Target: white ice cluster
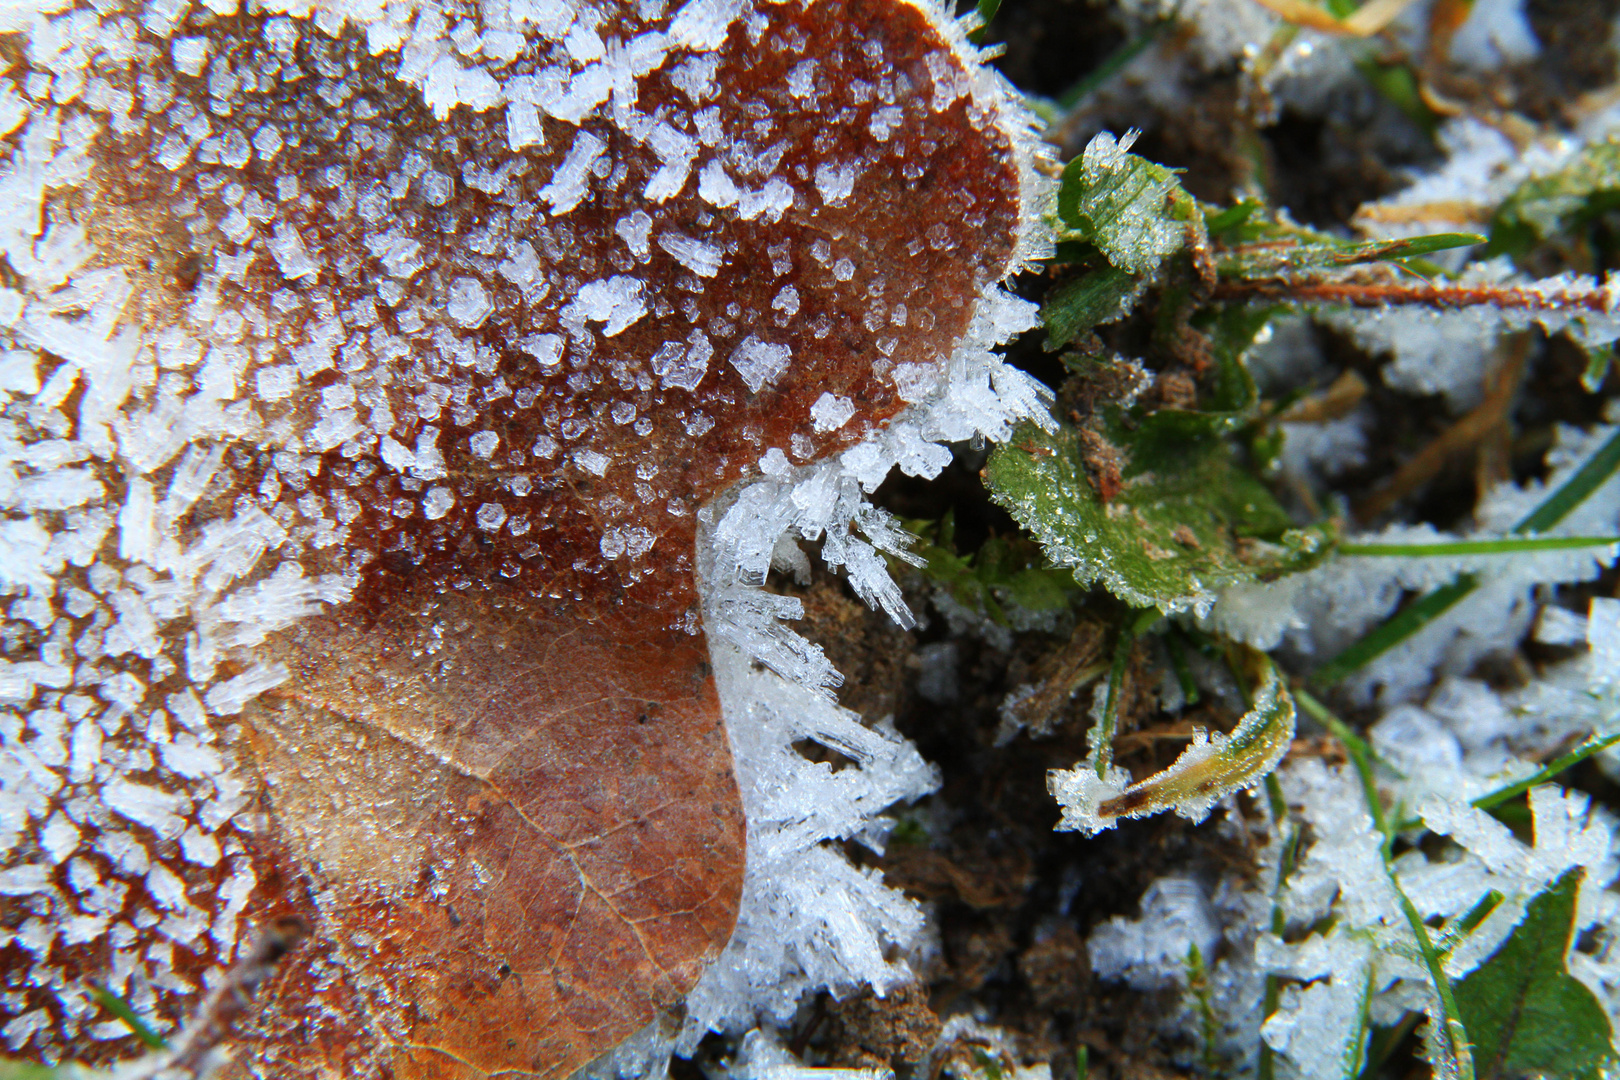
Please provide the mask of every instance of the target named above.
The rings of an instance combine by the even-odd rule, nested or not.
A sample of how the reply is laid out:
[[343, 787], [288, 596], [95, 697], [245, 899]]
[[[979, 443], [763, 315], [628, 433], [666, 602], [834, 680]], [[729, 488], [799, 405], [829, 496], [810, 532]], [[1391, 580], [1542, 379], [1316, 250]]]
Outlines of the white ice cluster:
[[[706, 628], [748, 823], [748, 856], [742, 904], [732, 941], [687, 998], [684, 1021], [675, 1030], [653, 1026], [592, 1069], [598, 1077], [634, 1077], [661, 1070], [670, 1051], [688, 1055], [709, 1031], [747, 1033], [734, 1075], [796, 1075], [797, 1062], [774, 1041], [773, 1028], [789, 1021], [804, 994], [827, 988], [839, 995], [867, 985], [882, 993], [914, 976], [908, 962], [925, 940], [922, 909], [847, 859], [836, 844], [852, 839], [881, 855], [892, 823], [885, 810], [935, 790], [939, 775], [892, 726], [867, 727], [830, 695], [842, 679], [820, 650], [785, 623], [803, 614], [800, 601], [764, 589], [771, 567], [792, 569], [803, 556], [797, 542], [819, 543], [823, 562], [844, 572], [856, 592], [906, 626], [912, 618], [880, 552], [909, 561], [909, 536], [866, 498], [894, 468], [930, 479], [951, 459], [941, 442], [1005, 437], [1020, 419], [1049, 423], [1047, 390], [990, 350], [1034, 324], [1034, 306], [996, 290], [980, 300], [969, 332], [940, 378], [918, 385], [913, 404], [878, 436], [827, 462], [794, 468], [784, 462], [761, 463], [765, 475], [701, 511], [700, 558]], [[807, 740], [837, 752], [851, 763], [840, 770], [806, 759], [793, 744]]]
[[1365, 1051], [1364, 1016], [1381, 1025], [1394, 1024], [1407, 1009], [1437, 1014], [1428, 973], [1421, 965], [1396, 885], [1429, 925], [1457, 921], [1494, 891], [1504, 898], [1472, 932], [1448, 944], [1443, 968], [1451, 980], [1461, 979], [1488, 958], [1523, 918], [1527, 903], [1573, 867], [1585, 868], [1578, 899], [1575, 938], [1596, 928], [1602, 945], [1596, 955], [1573, 950], [1567, 957], [1570, 972], [1588, 986], [1613, 1017], [1620, 1002], [1615, 992], [1620, 971], [1612, 946], [1620, 921], [1620, 906], [1608, 888], [1619, 870], [1614, 818], [1582, 796], [1544, 785], [1529, 792], [1535, 842], [1524, 845], [1497, 819], [1454, 798], [1431, 797], [1417, 807], [1425, 828], [1454, 842], [1433, 858], [1414, 848], [1393, 861], [1394, 880], [1382, 865], [1379, 842], [1354, 775], [1313, 762], [1283, 772], [1283, 787], [1317, 835], [1282, 895], [1289, 926], [1303, 926], [1332, 917], [1332, 928], [1290, 944], [1268, 933], [1258, 941], [1253, 960], [1259, 969], [1294, 981], [1262, 1028], [1262, 1036], [1300, 1078], [1334, 1075]]
[[[1357, 61], [1374, 45], [1356, 35], [1313, 29], [1308, 21], [1286, 19], [1278, 11], [1291, 5], [1260, 0], [1121, 0], [1120, 7], [1137, 29], [1157, 20], [1173, 16], [1191, 30], [1189, 38], [1144, 51], [1124, 76], [1161, 105], [1173, 104], [1175, 88], [1181, 83], [1176, 54], [1188, 55], [1207, 72], [1236, 64], [1256, 74], [1275, 102], [1312, 115], [1340, 113], [1365, 85], [1356, 70]], [[1486, 72], [1535, 58], [1541, 46], [1529, 24], [1525, 0], [1476, 0], [1449, 42], [1449, 58], [1458, 66]], [[1432, 0], [1401, 6], [1386, 31], [1412, 56], [1425, 54]], [[1320, 5], [1304, 3], [1310, 14], [1321, 10]]]
[[1186, 983], [1190, 956], [1194, 947], [1204, 960], [1214, 957], [1220, 938], [1220, 928], [1202, 884], [1193, 878], [1167, 877], [1156, 880], [1141, 898], [1141, 918], [1131, 920], [1118, 915], [1097, 927], [1086, 941], [1092, 972], [1101, 979], [1124, 981], [1135, 990], [1150, 991]]
[[[748, 821], [748, 863], [738, 927], [729, 946], [687, 999], [687, 1019], [675, 1046], [686, 1053], [707, 1030], [746, 1031], [761, 1020], [785, 1024], [804, 992], [828, 987], [838, 994], [867, 984], [882, 991], [911, 976], [906, 955], [920, 943], [923, 916], [916, 905], [852, 864], [829, 841], [855, 839], [881, 854], [887, 834], [886, 808], [933, 791], [938, 776], [893, 729], [870, 729], [832, 700], [829, 690], [842, 680], [820, 651], [783, 622], [801, 615], [800, 601], [764, 590], [766, 574], [798, 541], [819, 542], [823, 562], [842, 571], [858, 594], [905, 626], [912, 618], [881, 554], [907, 559], [908, 534], [866, 498], [896, 466], [908, 475], [932, 478], [951, 460], [942, 442], [1005, 437], [1023, 418], [1050, 425], [1048, 390], [990, 350], [1034, 325], [1034, 306], [996, 290], [980, 300], [969, 332], [940, 377], [916, 385], [912, 405], [877, 436], [830, 461], [797, 468], [764, 466], [766, 475], [703, 512], [702, 571], [705, 619]], [[797, 753], [792, 743], [807, 739], [837, 752], [856, 764], [836, 772]]]

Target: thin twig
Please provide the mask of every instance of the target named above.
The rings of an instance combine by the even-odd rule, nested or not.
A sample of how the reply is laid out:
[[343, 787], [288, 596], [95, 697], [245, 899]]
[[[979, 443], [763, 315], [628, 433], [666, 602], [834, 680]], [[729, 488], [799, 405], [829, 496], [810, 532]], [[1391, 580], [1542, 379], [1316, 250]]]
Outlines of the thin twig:
[[216, 1053], [251, 1004], [253, 996], [281, 959], [307, 936], [307, 929], [297, 919], [284, 919], [263, 930], [221, 981], [204, 999], [190, 1020], [172, 1042], [170, 1049], [142, 1059], [138, 1075], [191, 1078], [205, 1078], [213, 1075], [223, 1063]]
[[1504, 360], [1491, 377], [1484, 400], [1474, 409], [1454, 423], [1399, 467], [1389, 482], [1354, 505], [1355, 514], [1362, 521], [1376, 520], [1403, 499], [1435, 478], [1456, 454], [1476, 447], [1493, 429], [1506, 421], [1512, 409], [1529, 354], [1530, 341], [1526, 334], [1517, 334], [1509, 341]]
[[1453, 285], [1414, 281], [1290, 280], [1286, 279], [1246, 280], [1228, 278], [1217, 284], [1212, 297], [1217, 300], [1279, 300], [1300, 303], [1329, 303], [1371, 308], [1393, 306], [1420, 305], [1442, 309], [1486, 306], [1515, 311], [1585, 311], [1608, 314], [1613, 304], [1608, 287], [1544, 292], [1530, 288], [1477, 285]]

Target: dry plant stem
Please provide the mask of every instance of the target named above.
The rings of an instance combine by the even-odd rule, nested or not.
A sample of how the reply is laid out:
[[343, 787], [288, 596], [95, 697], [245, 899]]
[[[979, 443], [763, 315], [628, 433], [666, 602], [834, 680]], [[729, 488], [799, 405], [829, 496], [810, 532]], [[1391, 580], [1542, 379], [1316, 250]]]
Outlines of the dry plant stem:
[[1415, 0], [1370, 0], [1349, 16], [1341, 19], [1306, 0], [1256, 0], [1262, 5], [1292, 23], [1325, 33], [1362, 37], [1370, 36], [1382, 30], [1412, 4]]
[[1083, 687], [1108, 671], [1112, 665], [1111, 660], [1103, 659], [1104, 630], [1098, 623], [1082, 622], [1077, 625], [1066, 646], [1057, 652], [1049, 669], [1033, 694], [1016, 705], [1014, 709], [1026, 727], [1037, 733], [1050, 733], [1054, 717]]
[[250, 1006], [258, 989], [274, 971], [280, 960], [301, 943], [307, 934], [307, 927], [295, 920], [284, 920], [263, 931], [227, 974], [225, 979], [206, 997], [169, 1052], [163, 1072], [185, 1076], [207, 1076], [211, 1070], [210, 1056], [232, 1033], [238, 1021]]
[[1364, 399], [1369, 389], [1365, 381], [1356, 371], [1348, 370], [1340, 374], [1331, 385], [1324, 390], [1295, 402], [1275, 417], [1278, 421], [1288, 423], [1325, 423], [1348, 416]]
[[1437, 65], [1445, 62], [1449, 57], [1450, 45], [1456, 33], [1467, 20], [1472, 6], [1472, 0], [1437, 0], [1429, 15], [1429, 41], [1427, 63]]
[[1228, 279], [1216, 286], [1212, 299], [1219, 301], [1254, 300], [1277, 300], [1303, 304], [1322, 303], [1374, 308], [1396, 305], [1420, 305], [1443, 309], [1483, 306], [1522, 311], [1572, 311], [1609, 312], [1612, 302], [1607, 288], [1546, 293], [1524, 288], [1502, 288], [1474, 285], [1463, 286], [1435, 285], [1426, 282], [1289, 280], [1279, 279], [1248, 281]]
[[1433, 227], [1443, 226], [1456, 229], [1481, 228], [1487, 226], [1493, 208], [1480, 203], [1463, 200], [1438, 200], [1414, 205], [1367, 204], [1358, 209], [1352, 219], [1352, 223], [1358, 230], [1377, 235], [1384, 226], [1418, 223]]
[[1528, 360], [1530, 338], [1521, 332], [1507, 343], [1504, 359], [1489, 379], [1485, 398], [1480, 405], [1453, 424], [1402, 465], [1385, 486], [1355, 504], [1354, 513], [1362, 522], [1380, 518], [1399, 502], [1433, 479], [1454, 455], [1480, 445], [1505, 426]]

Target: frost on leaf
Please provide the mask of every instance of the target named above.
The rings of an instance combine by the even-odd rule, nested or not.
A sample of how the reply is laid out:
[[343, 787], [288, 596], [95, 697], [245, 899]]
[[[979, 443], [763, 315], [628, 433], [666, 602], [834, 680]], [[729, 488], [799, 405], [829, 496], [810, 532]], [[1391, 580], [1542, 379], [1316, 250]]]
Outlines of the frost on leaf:
[[1524, 180], [1497, 208], [1492, 224], [1492, 248], [1521, 256], [1533, 245], [1566, 232], [1614, 206], [1620, 197], [1620, 141], [1612, 140], [1586, 145], [1556, 168]]
[[1111, 766], [1097, 767], [1094, 757], [1069, 770], [1054, 770], [1048, 774], [1048, 789], [1064, 809], [1058, 830], [1079, 830], [1091, 835], [1114, 826], [1121, 819], [1147, 816], [1171, 810], [1195, 822], [1202, 821], [1220, 798], [1256, 783], [1275, 768], [1290, 745], [1295, 729], [1295, 705], [1275, 667], [1263, 653], [1244, 651], [1250, 675], [1257, 677], [1253, 703], [1230, 734], [1195, 730], [1192, 744], [1167, 768], [1133, 785], [1126, 770]]
[[[918, 372], [938, 372], [969, 331], [984, 293], [1023, 260], [1031, 190], [1017, 114], [934, 8], [867, 1], [731, 6], [492, 5], [466, 10], [320, 8], [306, 18], [171, 5], [137, 18], [106, 4], [19, 17], [4, 92], [33, 100], [4, 145], [0, 336], [36, 377], [11, 379], [0, 429], [0, 589], [7, 598], [0, 704], [4, 709], [6, 941], [8, 1051], [110, 1061], [133, 1047], [102, 1024], [78, 986], [98, 978], [167, 1031], [178, 1023], [251, 926], [290, 915], [311, 929], [246, 1024], [243, 1066], [258, 1075], [567, 1075], [683, 996], [732, 934], [744, 870], [744, 825], [702, 623], [694, 548], [699, 509], [768, 460], [804, 464], [857, 445], [915, 397]], [[813, 102], [794, 94], [792, 73], [813, 50], [821, 89]], [[827, 394], [853, 408], [836, 426], [813, 406]], [[837, 168], [837, 199], [816, 195], [818, 166]]]
[[1119, 140], [1105, 131], [1092, 139], [1082, 154], [1065, 168], [1059, 198], [1060, 240], [1092, 242], [1114, 267], [1137, 277], [1154, 272], [1165, 258], [1183, 249], [1202, 232], [1202, 220], [1196, 204], [1180, 185], [1171, 170], [1128, 152], [1135, 138], [1134, 132]]
[[1329, 527], [1297, 528], [1263, 483], [1243, 464], [1228, 436], [1256, 416], [1258, 395], [1243, 354], [1271, 318], [1269, 309], [1228, 309], [1212, 322], [1209, 334], [1217, 362], [1211, 389], [1201, 409], [1146, 408], [1117, 386], [1137, 378], [1129, 364], [1100, 361], [1084, 369], [1077, 386], [1098, 388], [1102, 402], [1085, 413], [1070, 411], [1077, 423], [1046, 432], [1027, 423], [993, 453], [983, 475], [992, 496], [1041, 542], [1054, 564], [1071, 567], [1082, 586], [1097, 581], [1131, 605], [1171, 611], [1208, 608], [1220, 588], [1240, 582], [1266, 580], [1315, 565], [1332, 551], [1333, 535]]
[[[1171, 610], [1208, 605], [1219, 587], [1309, 567], [1331, 550], [1331, 537], [1321, 529], [1296, 529], [1265, 486], [1238, 465], [1230, 448], [1217, 439], [1153, 442], [1111, 424], [1102, 434], [1066, 428], [1050, 434], [1025, 424], [1010, 442], [995, 449], [985, 474], [994, 497], [1040, 540], [1053, 562], [1072, 567], [1080, 582], [1098, 581], [1129, 603]], [[1116, 491], [1106, 487], [1113, 474], [1119, 477]]]

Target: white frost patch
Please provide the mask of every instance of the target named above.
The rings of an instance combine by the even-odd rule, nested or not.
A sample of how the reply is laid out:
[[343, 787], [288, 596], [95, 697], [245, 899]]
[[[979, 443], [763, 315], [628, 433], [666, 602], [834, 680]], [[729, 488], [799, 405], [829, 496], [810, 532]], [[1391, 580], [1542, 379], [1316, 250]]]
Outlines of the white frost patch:
[[171, 47], [171, 55], [176, 69], [183, 74], [196, 78], [201, 75], [206, 66], [209, 49], [208, 39], [201, 37], [186, 37], [173, 40]]
[[585, 324], [589, 322], [603, 323], [603, 334], [609, 337], [616, 336], [648, 312], [644, 281], [620, 274], [612, 277], [583, 285], [574, 298], [560, 313], [560, 321], [570, 329], [571, 337], [583, 337]]
[[671, 44], [686, 48], [695, 53], [711, 52], [723, 43], [731, 25], [742, 14], [742, 0], [689, 0], [677, 13], [668, 31]]
[[484, 286], [477, 280], [470, 277], [459, 277], [451, 284], [446, 310], [451, 319], [461, 326], [470, 329], [480, 326], [494, 311], [494, 306]]
[[216, 715], [233, 715], [239, 713], [247, 703], [264, 691], [286, 682], [291, 676], [285, 665], [259, 663], [239, 675], [215, 684], [203, 698], [210, 712]]
[[653, 219], [643, 210], [638, 209], [615, 223], [615, 231], [624, 241], [632, 253], [639, 260], [645, 260], [650, 252], [649, 238]]
[[135, 782], [119, 777], [106, 784], [102, 790], [102, 799], [109, 808], [134, 823], [145, 826], [162, 837], [171, 839], [179, 837], [185, 823], [180, 814], [189, 808], [189, 800], [178, 794]]
[[811, 407], [811, 416], [814, 429], [817, 433], [826, 433], [839, 429], [853, 417], [855, 411], [853, 403], [849, 398], [824, 392]]
[[800, 308], [800, 295], [796, 287], [791, 284], [783, 287], [773, 299], [771, 305], [773, 309], [781, 312], [788, 317], [796, 315]]
[[700, 171], [698, 192], [701, 198], [718, 208], [736, 208], [739, 216], [746, 220], [761, 218], [770, 223], [776, 222], [794, 203], [794, 192], [790, 183], [778, 176], [772, 177], [760, 188], [754, 189], [741, 186], [728, 174], [720, 160], [709, 161]]
[[311, 257], [298, 230], [289, 224], [277, 223], [273, 230], [273, 237], [266, 243], [283, 276], [290, 280], [296, 280], [317, 274], [320, 268]]
[[840, 165], [828, 162], [822, 162], [817, 165], [814, 171], [814, 179], [815, 185], [823, 201], [829, 206], [840, 207], [846, 203], [853, 191], [858, 166], [853, 162]]
[[[1031, 321], [1032, 307], [996, 291], [979, 302], [969, 333], [932, 392], [849, 456], [794, 468], [778, 453], [763, 456], [764, 477], [700, 513], [704, 617], [749, 825], [748, 865], [738, 926], [728, 947], [687, 999], [688, 1016], [674, 1048], [686, 1054], [709, 1029], [742, 1033], [764, 1019], [785, 1024], [805, 993], [826, 987], [838, 994], [867, 984], [883, 990], [911, 977], [909, 959], [923, 943], [923, 916], [913, 903], [853, 866], [833, 843], [852, 838], [881, 852], [889, 824], [883, 809], [931, 791], [937, 778], [911, 745], [886, 727], [868, 728], [833, 702], [827, 689], [840, 681], [821, 649], [793, 633], [782, 621], [802, 615], [800, 602], [760, 588], [787, 540], [821, 541], [824, 562], [846, 573], [858, 594], [908, 626], [913, 623], [881, 553], [909, 559], [908, 537], [888, 515], [872, 507], [863, 495], [923, 445], [949, 459], [949, 451], [933, 443], [1007, 431], [1018, 418], [1049, 421], [1038, 394], [1007, 374], [992, 349]], [[791, 750], [798, 739], [814, 740], [848, 757], [855, 766], [834, 773]], [[853, 403], [828, 392], [812, 407], [834, 431], [853, 417]]]
[[1205, 961], [1213, 959], [1221, 932], [1202, 886], [1191, 878], [1167, 877], [1155, 880], [1141, 898], [1141, 919], [1131, 920], [1116, 916], [1096, 928], [1087, 940], [1087, 949], [1093, 972], [1101, 979], [1123, 981], [1138, 991], [1153, 991], [1186, 984], [1189, 950], [1196, 945]]
[[552, 215], [568, 214], [586, 198], [588, 179], [594, 165], [606, 150], [606, 142], [587, 131], [579, 130], [568, 152], [548, 183], [539, 193], [539, 198], [550, 206]]
[[424, 517], [429, 520], [437, 520], [445, 516], [455, 504], [455, 495], [450, 489], [442, 486], [436, 486], [429, 489], [425, 494], [422, 500], [422, 506]]
[[713, 354], [713, 349], [706, 335], [700, 330], [694, 328], [684, 346], [680, 341], [665, 342], [650, 360], [654, 371], [663, 387], [695, 390], [704, 377]]
[[722, 253], [718, 247], [677, 232], [666, 232], [658, 237], [658, 244], [688, 270], [701, 277], [714, 277], [721, 267]]
[[787, 369], [791, 360], [791, 350], [787, 345], [764, 342], [750, 334], [730, 355], [729, 362], [742, 378], [751, 393], [757, 393], [762, 388], [775, 382]]
[[573, 456], [575, 461], [581, 469], [593, 476], [600, 477], [606, 473], [612, 462], [611, 458], [597, 451], [587, 449], [576, 452]]

